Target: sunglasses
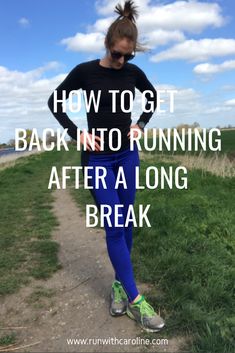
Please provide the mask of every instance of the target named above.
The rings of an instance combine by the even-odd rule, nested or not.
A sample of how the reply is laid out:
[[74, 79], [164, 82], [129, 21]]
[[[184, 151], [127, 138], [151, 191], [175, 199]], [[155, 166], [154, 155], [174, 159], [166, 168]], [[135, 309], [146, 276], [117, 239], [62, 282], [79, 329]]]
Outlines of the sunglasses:
[[124, 61], [126, 62], [133, 59], [135, 56], [135, 54], [125, 54], [125, 55], [117, 51], [110, 51], [111, 56], [115, 61], [115, 59], [117, 60], [121, 58], [122, 57], [124, 57]]

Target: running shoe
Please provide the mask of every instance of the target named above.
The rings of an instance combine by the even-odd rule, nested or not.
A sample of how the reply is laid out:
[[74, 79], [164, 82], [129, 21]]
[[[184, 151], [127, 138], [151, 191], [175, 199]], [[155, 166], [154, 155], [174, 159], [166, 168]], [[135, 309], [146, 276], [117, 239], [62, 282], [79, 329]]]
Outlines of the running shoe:
[[128, 299], [128, 298], [120, 282], [118, 281], [114, 281], [112, 285], [111, 291], [110, 310], [110, 314], [113, 316], [120, 316], [125, 314], [127, 309]]
[[127, 315], [132, 319], [136, 321], [145, 331], [150, 332], [157, 332], [161, 330], [164, 326], [165, 324], [163, 319], [158, 315], [156, 313], [151, 305], [147, 303], [143, 295], [140, 300], [136, 303], [134, 304], [130, 304], [129, 302], [127, 309]]

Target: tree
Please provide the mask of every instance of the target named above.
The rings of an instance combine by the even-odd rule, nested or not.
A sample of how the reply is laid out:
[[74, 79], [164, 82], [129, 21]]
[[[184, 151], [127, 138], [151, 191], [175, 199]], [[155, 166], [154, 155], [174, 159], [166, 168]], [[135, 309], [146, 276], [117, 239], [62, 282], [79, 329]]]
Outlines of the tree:
[[46, 135], [46, 144], [49, 145], [53, 142], [56, 144], [57, 142], [57, 134], [54, 135], [56, 136], [52, 136], [50, 132], [49, 131]]
[[[32, 136], [33, 131], [31, 129], [27, 129], [25, 130], [26, 132], [26, 137], [24, 137], [24, 139], [26, 142], [26, 148], [28, 148], [31, 140], [32, 140]], [[24, 145], [24, 141], [21, 141], [20, 139], [19, 143], [19, 147], [23, 147]], [[22, 133], [20, 130], [19, 137], [23, 137], [25, 135], [23, 131]], [[41, 145], [42, 140], [38, 137], [38, 140]], [[35, 140], [35, 136], [34, 134], [34, 138], [33, 140]]]
[[13, 147], [15, 146], [15, 139], [10, 139], [7, 144], [8, 146]]

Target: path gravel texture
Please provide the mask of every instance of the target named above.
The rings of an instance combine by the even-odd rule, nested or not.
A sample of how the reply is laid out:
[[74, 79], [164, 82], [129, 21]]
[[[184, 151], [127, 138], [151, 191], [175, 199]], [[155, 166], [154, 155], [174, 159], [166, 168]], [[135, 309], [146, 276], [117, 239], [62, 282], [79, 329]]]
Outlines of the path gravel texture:
[[[62, 268], [46, 281], [32, 281], [30, 286], [21, 289], [18, 293], [7, 296], [1, 300], [0, 316], [5, 318], [5, 327], [17, 327], [17, 352], [178, 352], [184, 338], [178, 337], [169, 340], [167, 344], [156, 344], [149, 346], [142, 344], [134, 344], [139, 340], [143, 332], [137, 324], [125, 315], [120, 317], [111, 317], [109, 313], [109, 300], [111, 284], [113, 280], [113, 270], [106, 249], [105, 235], [103, 229], [86, 228], [84, 215], [78, 207], [68, 190], [54, 190], [54, 201], [53, 210], [60, 224], [53, 232], [53, 239], [60, 244], [59, 258]], [[51, 289], [54, 293], [51, 298], [39, 298], [38, 303], [30, 303], [28, 299], [33, 291], [38, 288]], [[68, 339], [77, 339], [92, 340], [90, 344], [69, 344]], [[165, 338], [164, 331], [151, 335], [156, 339], [161, 340]], [[108, 344], [96, 341], [99, 339], [116, 340], [116, 344]], [[141, 292], [145, 291], [150, 287], [143, 284], [137, 283]], [[131, 344], [125, 345], [119, 340], [134, 339]], [[26, 346], [30, 346], [19, 349], [19, 346]]]

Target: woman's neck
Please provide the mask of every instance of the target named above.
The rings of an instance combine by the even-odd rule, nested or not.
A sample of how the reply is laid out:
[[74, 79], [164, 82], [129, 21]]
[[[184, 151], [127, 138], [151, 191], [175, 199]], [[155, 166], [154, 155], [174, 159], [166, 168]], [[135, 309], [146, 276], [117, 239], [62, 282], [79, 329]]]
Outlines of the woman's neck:
[[100, 60], [100, 65], [107, 68], [111, 68], [111, 66], [108, 59], [106, 58], [108, 57], [105, 57]]

